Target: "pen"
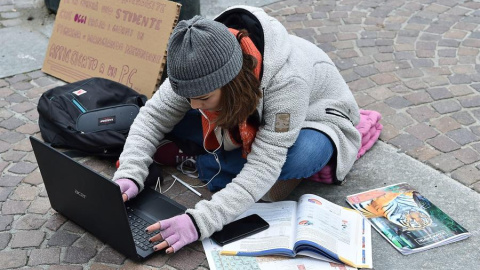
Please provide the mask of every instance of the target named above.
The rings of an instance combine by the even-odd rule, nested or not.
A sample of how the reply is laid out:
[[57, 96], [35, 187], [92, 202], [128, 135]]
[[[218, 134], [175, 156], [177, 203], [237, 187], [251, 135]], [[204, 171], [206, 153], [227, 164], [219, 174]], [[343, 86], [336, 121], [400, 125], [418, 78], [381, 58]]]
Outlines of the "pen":
[[200, 197], [202, 197], [201, 193], [200, 193], [193, 188], [189, 185], [174, 175], [171, 175], [172, 177], [183, 185], [194, 193]]
[[220, 251], [220, 255], [232, 256], [236, 256], [239, 255], [239, 252], [233, 251]]
[[250, 252], [232, 251], [227, 251], [223, 250], [219, 252], [220, 255], [229, 256], [257, 256], [266, 255], [262, 253], [264, 252]]

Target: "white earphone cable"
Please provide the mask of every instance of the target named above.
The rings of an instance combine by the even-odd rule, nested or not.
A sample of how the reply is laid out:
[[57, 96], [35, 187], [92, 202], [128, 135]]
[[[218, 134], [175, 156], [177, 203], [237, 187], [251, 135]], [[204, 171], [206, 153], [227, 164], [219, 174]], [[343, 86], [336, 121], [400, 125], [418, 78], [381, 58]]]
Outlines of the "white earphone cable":
[[[198, 188], [207, 186], [221, 171], [221, 166], [218, 155], [217, 155], [216, 151], [218, 151], [222, 146], [224, 142], [224, 136], [222, 131], [221, 130], [221, 135], [220, 142], [219, 146], [214, 150], [212, 152], [206, 149], [205, 145], [206, 141], [206, 136], [204, 137], [203, 142], [203, 147], [207, 153], [211, 154], [214, 156], [215, 160], [219, 166], [219, 170], [218, 171], [206, 184], [200, 185], [190, 185], [191, 187]], [[201, 109], [198, 109], [203, 116], [204, 117], [205, 117], [208, 122], [208, 126], [207, 130], [210, 131], [211, 123], [209, 119], [203, 112]], [[218, 127], [218, 126], [212, 131], [214, 132]]]

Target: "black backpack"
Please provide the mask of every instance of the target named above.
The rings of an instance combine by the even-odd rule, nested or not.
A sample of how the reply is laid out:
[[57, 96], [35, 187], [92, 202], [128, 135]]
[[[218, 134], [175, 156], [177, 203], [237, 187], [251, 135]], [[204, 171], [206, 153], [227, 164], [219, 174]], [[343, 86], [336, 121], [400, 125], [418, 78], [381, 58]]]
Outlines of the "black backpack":
[[122, 150], [131, 125], [139, 110], [147, 101], [147, 97], [122, 84], [103, 78], [92, 78], [54, 88], [43, 93], [38, 102], [39, 122], [40, 131], [44, 140], [55, 147], [69, 148], [90, 155], [117, 158]]

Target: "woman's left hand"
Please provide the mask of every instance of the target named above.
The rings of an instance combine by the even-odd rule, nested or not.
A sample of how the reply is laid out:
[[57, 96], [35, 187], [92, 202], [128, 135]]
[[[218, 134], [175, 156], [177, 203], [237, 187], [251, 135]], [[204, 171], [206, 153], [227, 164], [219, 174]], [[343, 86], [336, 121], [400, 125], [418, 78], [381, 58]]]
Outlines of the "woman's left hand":
[[183, 214], [164, 220], [160, 221], [147, 227], [145, 231], [150, 232], [157, 230], [161, 231], [156, 235], [149, 239], [152, 242], [164, 240], [160, 243], [154, 246], [155, 251], [166, 249], [167, 254], [174, 252], [176, 252], [186, 245], [198, 240], [199, 236], [191, 218], [187, 214]]

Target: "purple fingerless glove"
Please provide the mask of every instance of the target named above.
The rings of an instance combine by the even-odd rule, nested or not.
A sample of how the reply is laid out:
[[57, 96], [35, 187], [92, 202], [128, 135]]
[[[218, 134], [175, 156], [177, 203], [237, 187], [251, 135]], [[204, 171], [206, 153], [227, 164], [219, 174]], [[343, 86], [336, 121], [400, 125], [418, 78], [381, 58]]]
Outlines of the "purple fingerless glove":
[[129, 200], [135, 198], [138, 193], [138, 188], [137, 186], [132, 180], [123, 178], [121, 179], [114, 180], [120, 187], [121, 192], [127, 195], [128, 199]]
[[199, 236], [191, 218], [187, 214], [183, 214], [164, 220], [160, 221], [160, 226], [161, 230], [160, 233], [163, 239], [173, 248], [174, 252], [179, 250], [186, 245], [198, 240]]

